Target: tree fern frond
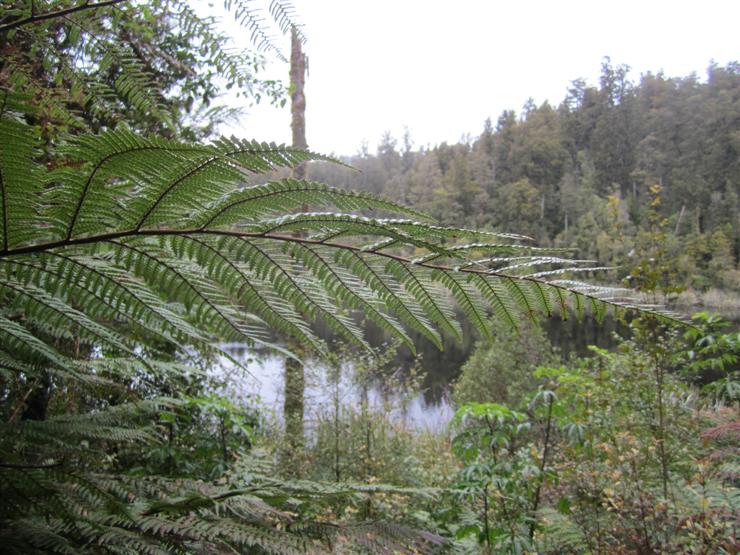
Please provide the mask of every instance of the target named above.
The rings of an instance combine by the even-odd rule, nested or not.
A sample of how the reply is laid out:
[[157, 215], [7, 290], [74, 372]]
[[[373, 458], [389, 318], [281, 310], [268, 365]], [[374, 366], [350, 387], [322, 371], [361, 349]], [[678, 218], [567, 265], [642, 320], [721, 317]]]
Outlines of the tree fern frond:
[[552, 255], [566, 253], [576, 251], [572, 248], [550, 247], [536, 247], [528, 244], [508, 243], [491, 243], [479, 242], [477, 243], [471, 243], [450, 247], [450, 251], [457, 252], [461, 251], [468, 252], [483, 253], [491, 255], [514, 255], [516, 254], [534, 256], [535, 255]]
[[389, 310], [398, 315], [399, 319], [407, 326], [416, 330], [426, 337], [440, 349], [443, 348], [441, 337], [427, 319], [425, 313], [417, 308], [416, 303], [401, 290], [396, 290], [392, 287], [393, 281], [389, 276], [383, 275], [383, 266], [375, 267], [358, 252], [346, 250], [337, 250], [334, 257], [336, 262], [349, 270], [375, 292]]
[[157, 245], [139, 241], [135, 244], [112, 240], [110, 244], [117, 247], [114, 253], [114, 261], [141, 278], [157, 291], [184, 305], [192, 320], [223, 339], [261, 344], [265, 344], [262, 322], [255, 316], [236, 310], [223, 295], [216, 285], [210, 282], [197, 272], [176, 259], [167, 256]]
[[265, 19], [262, 15], [259, 9], [252, 6], [250, 0], [224, 0], [224, 6], [229, 11], [233, 11], [235, 19], [242, 27], [249, 32], [251, 41], [259, 51], [272, 52], [281, 62], [288, 63], [288, 60], [277, 46], [275, 37], [271, 35], [266, 25]]
[[300, 41], [305, 44], [308, 41], [304, 31], [303, 26], [296, 21], [297, 16], [296, 11], [292, 3], [281, 0], [271, 0], [269, 7], [269, 12], [273, 19], [285, 36], [294, 29]]
[[[243, 229], [252, 234], [264, 236], [268, 234], [274, 235], [286, 232], [301, 232], [328, 233], [330, 237], [335, 237], [340, 234], [344, 237], [384, 236], [394, 240], [403, 245], [416, 247], [447, 255], [448, 252], [444, 246], [436, 242], [425, 240], [418, 230], [423, 227], [435, 227], [415, 222], [416, 236], [411, 236], [398, 229], [399, 222], [407, 222], [400, 220], [392, 220], [376, 219], [350, 214], [343, 214], [320, 212], [316, 213], [307, 213], [289, 214], [278, 218], [266, 220], [253, 224], [244, 224]], [[328, 238], [311, 236], [312, 242], [329, 243]]]
[[[35, 518], [20, 518], [6, 524], [0, 532], [0, 538], [5, 549], [11, 554], [24, 555], [56, 553], [71, 555], [78, 555], [80, 551], [78, 546], [65, 536], [63, 527], [54, 525], [55, 523]], [[58, 520], [56, 524], [62, 524]]]
[[446, 544], [446, 540], [439, 535], [414, 529], [400, 524], [388, 522], [377, 522], [373, 523], [366, 523], [345, 527], [337, 532], [338, 539], [344, 537], [357, 546], [368, 550], [374, 553], [389, 553], [409, 555], [414, 555], [418, 553], [431, 553], [440, 552], [442, 547]]
[[53, 336], [62, 337], [66, 335], [67, 330], [74, 329], [81, 340], [93, 344], [101, 342], [109, 347], [133, 354], [120, 338], [106, 327], [87, 317], [84, 313], [79, 311], [42, 290], [28, 284], [22, 284], [10, 279], [5, 279], [0, 284], [0, 294], [10, 293], [12, 298], [8, 304], [9, 310], [18, 310], [38, 328]]
[[[147, 113], [170, 129], [174, 127], [172, 119], [164, 104], [160, 88], [154, 76], [144, 65], [131, 49], [113, 42], [101, 40], [83, 24], [73, 18], [66, 17], [66, 21], [71, 25], [79, 27], [88, 37], [86, 49], [89, 54], [95, 56], [97, 50], [100, 61], [97, 70], [103, 73], [112, 72], [112, 85], [109, 90], [112, 96], [125, 100], [135, 109], [143, 113]], [[88, 98], [94, 106], [95, 98], [108, 96], [106, 89], [108, 86], [102, 79], [87, 83], [89, 90]], [[69, 76], [74, 75], [75, 71], [69, 71]]]
[[473, 290], [468, 285], [466, 276], [462, 276], [459, 272], [448, 272], [438, 269], [433, 269], [430, 275], [431, 279], [440, 282], [445, 288], [449, 290], [463, 311], [466, 316], [481, 334], [484, 338], [491, 339], [492, 335], [491, 327], [482, 305], [476, 297]]
[[331, 252], [323, 253], [320, 248], [296, 243], [288, 245], [288, 252], [300, 260], [334, 299], [354, 309], [362, 311], [366, 317], [399, 339], [414, 352], [415, 348], [412, 341], [395, 318], [383, 313], [382, 308], [377, 298], [369, 293], [358, 279], [327, 262], [324, 257], [328, 255], [330, 258]]
[[0, 111], [3, 115], [0, 126], [0, 189], [0, 242], [5, 250], [23, 243], [33, 235], [35, 227], [39, 225], [35, 212], [37, 208], [35, 200], [42, 189], [39, 168], [33, 161], [35, 156], [36, 138], [33, 128], [6, 115], [9, 108], [8, 104], [13, 104], [12, 99], [7, 91], [0, 91], [4, 102]]
[[297, 313], [279, 296], [271, 292], [267, 282], [260, 280], [246, 268], [241, 267], [231, 259], [223, 255], [216, 247], [209, 244], [206, 240], [190, 236], [175, 237], [169, 237], [169, 242], [176, 257], [181, 258], [193, 257], [211, 279], [222, 286], [232, 299], [256, 314], [270, 326], [306, 342], [315, 351], [322, 352], [324, 347], [314, 336]]
[[[540, 287], [536, 282], [521, 282], [510, 277], [504, 277], [500, 279], [508, 290], [513, 301], [519, 306], [522, 313], [534, 319], [536, 314], [536, 302], [532, 297], [530, 284]], [[545, 310], [550, 316], [549, 304], [543, 301], [542, 304], [545, 308]], [[540, 295], [543, 292], [539, 290]]]
[[0, 315], [0, 337], [2, 337], [2, 349], [11, 354], [17, 353], [20, 359], [27, 359], [39, 363], [45, 362], [59, 368], [74, 371], [73, 363], [24, 327], [18, 323]]
[[260, 279], [269, 281], [277, 294], [282, 298], [293, 304], [295, 310], [313, 319], [321, 319], [336, 333], [366, 349], [371, 349], [362, 338], [362, 332], [351, 319], [347, 317], [327, 298], [322, 289], [315, 284], [302, 278], [300, 267], [295, 267], [295, 261], [268, 241], [248, 240], [242, 238], [222, 237], [216, 246], [219, 251], [227, 253], [236, 260], [245, 263]]
[[47, 204], [52, 208], [48, 214], [54, 236], [69, 238], [96, 232], [132, 229], [139, 229], [145, 225], [180, 222], [214, 198], [225, 194], [249, 172], [263, 172], [279, 167], [291, 167], [304, 161], [328, 158], [296, 149], [251, 141], [222, 139], [208, 146], [187, 145], [157, 138], [143, 138], [127, 130], [121, 128], [98, 135], [74, 137], [59, 153], [71, 163], [52, 172], [47, 179], [54, 186], [49, 190]]
[[518, 329], [518, 316], [514, 309], [507, 291], [502, 289], [500, 280], [487, 279], [486, 277], [480, 274], [472, 274], [468, 277], [473, 284], [481, 293], [484, 299], [489, 303], [493, 310], [494, 314], [508, 326], [513, 329]]
[[[623, 291], [560, 278], [564, 275], [595, 270], [584, 262], [563, 257], [557, 249], [539, 249], [518, 243], [524, 236], [451, 228], [406, 219], [374, 218], [343, 212], [285, 213], [311, 204], [350, 212], [376, 210], [414, 216], [414, 212], [390, 202], [291, 179], [234, 189], [246, 174], [322, 157], [294, 149], [232, 139], [202, 147], [142, 137], [121, 129], [73, 139], [60, 152], [63, 162], [44, 179], [52, 186], [40, 197], [38, 215], [45, 223], [34, 242], [6, 246], [0, 252], [0, 267], [6, 268], [6, 289], [30, 322], [45, 320], [50, 309], [57, 309], [54, 332], [69, 337], [79, 329], [90, 343], [108, 343], [122, 349], [106, 327], [125, 323], [175, 341], [204, 347], [217, 337], [228, 341], [269, 342], [268, 328], [281, 330], [320, 351], [322, 347], [303, 318], [322, 319], [335, 331], [364, 345], [361, 332], [343, 310], [357, 310], [408, 345], [412, 344], [403, 326], [419, 331], [439, 346], [442, 340], [436, 327], [459, 338], [461, 334], [446, 297], [450, 295], [485, 338], [490, 334], [487, 304], [496, 316], [514, 327], [521, 315], [551, 314], [556, 304], [564, 315], [569, 304], [580, 316], [587, 306], [600, 319], [608, 306], [654, 310]], [[80, 311], [71, 306], [73, 290], [82, 304]], [[5, 116], [1, 125], [12, 130], [14, 124]], [[34, 299], [21, 307], [18, 297]], [[495, 255], [487, 258], [468, 258], [473, 254]], [[466, 244], [455, 244], [455, 240], [473, 240]]]
[[454, 312], [451, 305], [446, 300], [446, 294], [434, 287], [433, 283], [429, 282], [423, 272], [416, 269], [414, 265], [407, 265], [391, 258], [386, 265], [386, 269], [390, 275], [400, 282], [415, 299], [419, 306], [426, 314], [429, 319], [457, 340], [462, 341], [462, 331], [458, 323], [455, 319]]
[[[131, 274], [113, 266], [104, 259], [66, 255], [51, 251], [41, 255], [42, 260], [46, 256], [59, 259], [57, 275], [59, 281], [51, 282], [50, 286], [65, 284], [69, 291], [78, 291], [84, 288], [112, 310], [123, 315], [133, 322], [159, 334], [167, 340], [177, 342], [208, 340], [201, 333], [141, 282], [132, 278]], [[69, 296], [69, 292], [50, 290], [49, 293]], [[18, 263], [16, 258], [8, 263]], [[89, 303], [81, 303], [88, 309]]]
[[193, 227], [214, 228], [232, 225], [239, 222], [252, 219], [257, 220], [286, 212], [295, 208], [306, 206], [323, 207], [333, 206], [343, 211], [356, 211], [372, 209], [398, 213], [422, 219], [427, 217], [407, 207], [374, 197], [366, 193], [354, 192], [330, 187], [321, 183], [300, 181], [292, 179], [287, 180], [249, 187], [231, 192], [220, 201], [201, 214], [205, 221], [192, 221]]
[[594, 267], [569, 267], [561, 268], [528, 274], [525, 274], [523, 277], [540, 279], [558, 275], [561, 275], [569, 273], [594, 273], [603, 272], [616, 269], [613, 267], [598, 266]]

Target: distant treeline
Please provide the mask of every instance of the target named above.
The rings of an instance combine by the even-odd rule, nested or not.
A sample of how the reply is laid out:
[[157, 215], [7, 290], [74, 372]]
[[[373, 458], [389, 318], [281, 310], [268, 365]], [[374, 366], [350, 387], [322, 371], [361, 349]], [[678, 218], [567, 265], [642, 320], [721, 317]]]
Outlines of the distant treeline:
[[633, 277], [663, 288], [672, 286], [740, 290], [740, 273], [737, 266], [740, 241], [740, 65], [736, 61], [724, 67], [709, 66], [706, 82], [694, 75], [677, 79], [648, 72], [637, 83], [628, 77], [629, 68], [604, 61], [598, 88], [576, 79], [559, 107], [527, 101], [520, 114], [506, 109], [495, 123], [486, 119], [482, 133], [474, 140], [451, 145], [444, 143], [433, 148], [416, 150], [408, 133], [399, 141], [386, 132], [375, 155], [363, 152], [344, 160], [361, 171], [355, 173], [334, 165], [312, 166], [310, 178], [335, 185], [373, 192], [412, 205], [450, 225], [503, 230], [529, 235], [541, 244], [577, 247], [578, 256], [621, 267], [612, 278], [632, 273]]

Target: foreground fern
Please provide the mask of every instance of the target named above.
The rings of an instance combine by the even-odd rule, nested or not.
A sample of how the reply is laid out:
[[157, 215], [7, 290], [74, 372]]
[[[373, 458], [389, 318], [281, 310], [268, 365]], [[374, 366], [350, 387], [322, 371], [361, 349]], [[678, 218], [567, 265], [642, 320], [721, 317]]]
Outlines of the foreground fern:
[[[29, 391], [7, 415], [2, 437], [0, 539], [15, 552], [101, 553], [222, 552], [235, 548], [281, 553], [319, 551], [340, 541], [346, 546], [396, 541], [393, 550], [437, 548], [438, 538], [385, 524], [378, 537], [364, 524], [354, 534], [327, 523], [295, 523], [268, 502], [276, 498], [274, 483], [225, 492], [203, 484], [110, 476], [95, 470], [109, 445], [149, 441], [158, 431], [119, 423], [120, 418], [137, 421], [146, 410], [96, 399], [101, 412], [47, 419], [29, 413], [29, 396], [52, 386], [75, 384], [89, 388], [164, 381], [192, 370], [160, 355], [179, 352], [181, 360], [211, 352], [221, 340], [270, 345], [275, 329], [321, 353], [326, 348], [310, 325], [321, 321], [346, 339], [367, 348], [355, 311], [414, 348], [407, 330], [416, 330], [441, 347], [443, 333], [459, 338], [463, 334], [452, 309], [455, 302], [484, 337], [491, 337], [491, 314], [514, 327], [524, 318], [589, 310], [600, 319], [608, 308], [644, 310], [666, 319], [674, 317], [638, 302], [630, 291], [589, 285], [573, 277], [596, 269], [590, 262], [566, 259], [561, 250], [532, 248], [522, 236], [435, 226], [414, 210], [363, 194], [334, 189], [318, 183], [288, 179], [244, 186], [255, 175], [324, 157], [301, 150], [226, 138], [205, 146], [141, 137], [123, 128], [99, 134], [70, 137], [44, 158], [37, 149], [37, 130], [23, 119], [30, 106], [21, 95], [3, 90], [0, 117], [0, 374], [5, 390]], [[91, 457], [85, 450], [98, 442], [101, 458]]]
[[[97, 135], [72, 138], [56, 152], [52, 171], [34, 162], [34, 130], [13, 117], [7, 92], [1, 127], [0, 179], [2, 223], [0, 230], [0, 285], [11, 307], [2, 318], [2, 335], [15, 346], [7, 356], [32, 355], [62, 367], [60, 355], [39, 344], [33, 326], [43, 325], [47, 333], [63, 336], [74, 329], [84, 342], [124, 351], [130, 348], [114, 331], [119, 323], [142, 328], [169, 342], [207, 345], [216, 340], [262, 341], [267, 329], [276, 329], [306, 342], [319, 352], [323, 348], [302, 317], [322, 320], [346, 338], [363, 344], [362, 336], [344, 309], [356, 309], [413, 348], [404, 327], [417, 330], [441, 346], [438, 328], [459, 337], [461, 331], [441, 290], [446, 288], [483, 336], [490, 336], [488, 308], [511, 325], [538, 312], [567, 314], [570, 306], [580, 315], [588, 307], [600, 318], [609, 306], [653, 310], [636, 303], [629, 291], [593, 286], [569, 279], [571, 274], [598, 269], [559, 256], [554, 250], [530, 248], [524, 238], [492, 232], [445, 228], [409, 219], [392, 219], [354, 215], [359, 211], [392, 212], [417, 219], [423, 216], [408, 208], [363, 194], [333, 189], [318, 183], [288, 180], [235, 189], [250, 175], [323, 157], [302, 151], [247, 141], [221, 140], [205, 147], [140, 137], [123, 129]], [[343, 212], [305, 212], [305, 207], [336, 208]], [[23, 324], [11, 316], [23, 313]]]

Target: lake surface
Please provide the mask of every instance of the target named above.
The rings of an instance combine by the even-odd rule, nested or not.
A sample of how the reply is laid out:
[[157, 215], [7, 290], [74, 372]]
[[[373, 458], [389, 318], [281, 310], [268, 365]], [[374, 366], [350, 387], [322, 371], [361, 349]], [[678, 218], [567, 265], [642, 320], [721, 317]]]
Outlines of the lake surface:
[[[423, 379], [421, 392], [406, 399], [395, 397], [376, 385], [369, 385], [367, 392], [368, 402], [373, 406], [389, 410], [393, 418], [404, 420], [409, 426], [420, 429], [441, 430], [447, 426], [455, 411], [451, 398], [452, 385], [458, 377], [462, 366], [475, 348], [472, 338], [461, 345], [450, 340], [444, 340], [445, 349], [441, 352], [429, 341], [412, 333], [412, 337], [417, 345]], [[284, 379], [284, 357], [270, 354], [258, 356], [239, 343], [222, 347], [246, 369], [248, 373], [225, 358], [212, 373], [226, 378], [229, 385], [224, 392], [236, 402], [254, 406], [255, 402], [278, 421], [282, 418]], [[551, 318], [542, 321], [542, 326], [554, 347], [560, 350], [565, 359], [572, 354], [579, 356], [589, 356], [588, 345], [594, 345], [607, 349], [613, 348], [617, 343], [614, 337], [615, 332], [625, 336], [628, 328], [609, 317], [601, 324], [589, 318], [580, 323], [574, 317], [567, 321]], [[320, 414], [332, 414], [335, 395], [340, 399], [341, 404], [359, 406], [362, 396], [362, 389], [352, 378], [352, 367], [345, 368], [338, 383], [333, 383], [326, 367], [318, 363], [309, 363], [306, 368], [305, 415], [307, 431]], [[395, 363], [401, 373], [414, 364], [414, 357], [406, 348], [401, 348]], [[379, 330], [369, 327], [367, 331], [368, 342], [377, 347], [387, 340]], [[462, 318], [464, 337], [471, 338], [476, 334]]]
[[[454, 414], [455, 409], [451, 399], [451, 387], [459, 375], [461, 368], [475, 347], [472, 339], [463, 345], [446, 339], [444, 351], [440, 351], [430, 342], [420, 336], [412, 337], [418, 346], [419, 364], [423, 376], [421, 392], [406, 398], [395, 396], [376, 385], [369, 385], [367, 393], [369, 405], [390, 411], [391, 416], [417, 429], [440, 430], [445, 428]], [[259, 356], [240, 344], [221, 346], [248, 371], [247, 372], [224, 357], [213, 374], [223, 377], [229, 385], [224, 393], [238, 403], [257, 405], [278, 421], [282, 418], [284, 395], [284, 358], [278, 355], [266, 354]], [[319, 415], [332, 413], [335, 397], [339, 398], [341, 404], [359, 406], [362, 396], [362, 389], [353, 378], [353, 369], [346, 364], [338, 383], [333, 382], [326, 367], [318, 362], [306, 365], [305, 418], [308, 431]], [[615, 344], [611, 334], [618, 329], [616, 322], [608, 320], [601, 324], [592, 321], [578, 322], [552, 319], [543, 321], [543, 326], [553, 344], [561, 350], [565, 356], [572, 352], [581, 355], [587, 354], [587, 346], [594, 344], [607, 349]], [[415, 358], [407, 348], [401, 348], [395, 362], [401, 374], [414, 364]], [[370, 328], [367, 336], [371, 344], [380, 345], [385, 339], [381, 333]], [[475, 334], [463, 321], [464, 336], [470, 338]]]
[[[214, 370], [214, 375], [226, 378], [228, 385], [224, 393], [236, 403], [257, 405], [271, 417], [281, 421], [284, 398], [284, 356], [269, 355], [256, 358], [242, 344], [221, 346], [245, 367], [248, 373], [225, 358], [220, 360], [220, 368]], [[345, 364], [339, 380], [335, 382], [330, 378], [331, 372], [323, 365], [317, 363], [306, 365], [305, 414], [306, 427], [308, 432], [319, 416], [333, 413], [335, 398], [343, 405], [359, 407], [362, 396], [361, 388], [353, 379], [351, 365]], [[366, 389], [369, 406], [389, 410], [392, 418], [405, 421], [409, 426], [419, 429], [438, 430], [444, 429], [454, 414], [453, 406], [445, 396], [433, 398], [422, 392], [405, 399], [385, 392], [377, 385], [371, 385]]]

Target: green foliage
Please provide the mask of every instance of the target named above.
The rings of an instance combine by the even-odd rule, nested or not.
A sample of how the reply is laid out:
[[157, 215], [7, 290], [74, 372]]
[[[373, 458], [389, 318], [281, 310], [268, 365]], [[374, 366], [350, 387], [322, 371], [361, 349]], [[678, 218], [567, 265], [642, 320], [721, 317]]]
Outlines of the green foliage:
[[[563, 411], [556, 420], [562, 438], [554, 464], [559, 475], [557, 517], [552, 511], [543, 513], [546, 524], [541, 534], [542, 552], [555, 552], [567, 545], [569, 549], [589, 551], [630, 551], [642, 549], [689, 552], [725, 552], [733, 542], [730, 538], [731, 518], [726, 508], [735, 494], [735, 487], [722, 479], [716, 459], [708, 458], [699, 437], [700, 417], [716, 417], [711, 413], [699, 414], [689, 392], [673, 375], [656, 373], [656, 365], [665, 364], [659, 340], [657, 347], [651, 340], [643, 346], [633, 342], [624, 342], [617, 354], [598, 350], [598, 357], [588, 365], [574, 370], [548, 371], [546, 377], [554, 383]], [[710, 520], [716, 525], [706, 526]]]
[[461, 539], [473, 534], [481, 545], [485, 545], [488, 552], [523, 553], [534, 550], [532, 540], [540, 488], [547, 477], [552, 478], [545, 460], [547, 449], [540, 456], [525, 443], [532, 424], [527, 415], [495, 403], [469, 403], [462, 406], [455, 415], [452, 425], [457, 431], [453, 441], [453, 452], [460, 457], [464, 465], [456, 486], [464, 507], [477, 516], [455, 531], [456, 538]]
[[459, 405], [471, 402], [494, 402], [517, 408], [537, 389], [537, 383], [531, 377], [537, 367], [543, 365], [556, 364], [559, 357], [545, 336], [542, 330], [532, 325], [521, 326], [517, 331], [498, 325], [491, 342], [479, 342], [472, 354], [461, 368], [461, 374], [454, 386], [454, 398]]
[[740, 333], [723, 333], [723, 329], [727, 328], [730, 324], [717, 315], [702, 312], [693, 315], [692, 319], [696, 325], [685, 332], [684, 337], [689, 347], [676, 353], [676, 361], [687, 379], [693, 382], [704, 385], [706, 391], [717, 401], [722, 401], [732, 405], [740, 402], [740, 385], [737, 380], [740, 369]]

